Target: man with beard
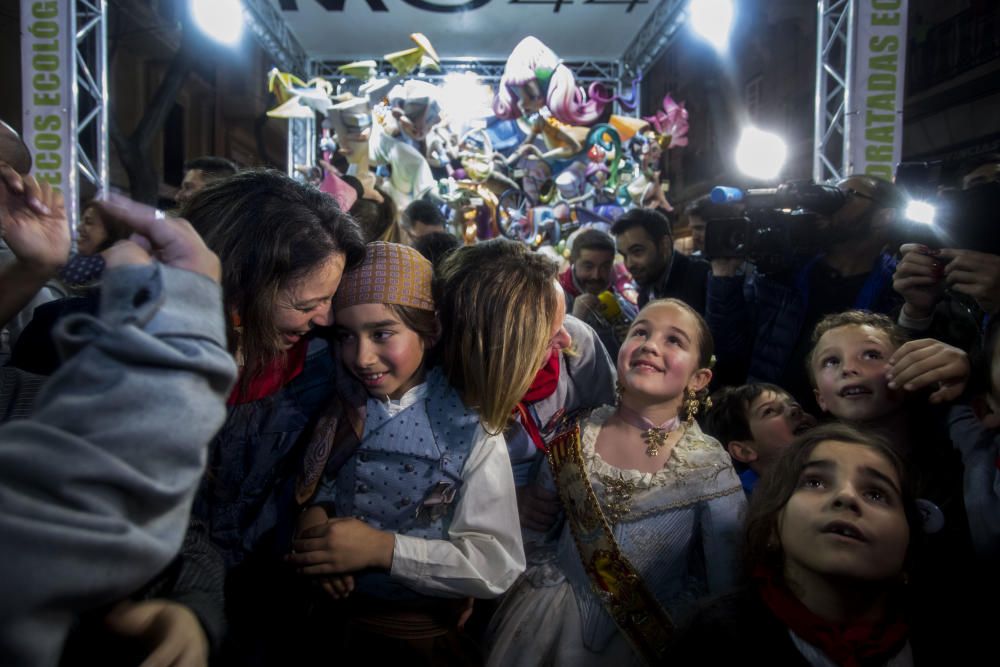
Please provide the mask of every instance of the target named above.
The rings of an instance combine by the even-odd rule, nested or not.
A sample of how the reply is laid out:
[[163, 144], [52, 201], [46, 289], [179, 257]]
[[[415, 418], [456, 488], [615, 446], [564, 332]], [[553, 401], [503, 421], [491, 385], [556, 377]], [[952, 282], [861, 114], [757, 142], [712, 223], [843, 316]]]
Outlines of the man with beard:
[[569, 267], [558, 276], [567, 301], [567, 311], [594, 328], [611, 357], [615, 358], [628, 327], [638, 310], [635, 304], [635, 292], [627, 288], [629, 280], [622, 266], [615, 264], [615, 241], [609, 234], [598, 229], [586, 229], [578, 234], [572, 241]]
[[673, 297], [684, 301], [699, 313], [704, 314], [706, 299], [706, 283], [710, 268], [708, 262], [695, 258], [691, 258], [674, 251], [670, 223], [666, 216], [654, 209], [632, 209], [620, 217], [612, 226], [611, 231], [615, 238], [618, 249], [625, 259], [626, 266], [639, 286], [638, 306], [642, 308], [650, 300]]
[[820, 238], [818, 255], [796, 257], [790, 269], [766, 275], [756, 275], [749, 282], [739, 269], [745, 261], [741, 258], [712, 259], [712, 273], [709, 279], [706, 318], [714, 338], [719, 362], [730, 368], [748, 360], [747, 381], [773, 383], [787, 390], [807, 412], [815, 412], [816, 406], [804, 363], [811, 344], [809, 333], [823, 316], [852, 309], [861, 309], [890, 314], [899, 306], [901, 299], [893, 290], [892, 279], [897, 260], [885, 249], [902, 197], [893, 184], [877, 178], [857, 175], [842, 180], [837, 186], [845, 195], [844, 203], [833, 214], [817, 223], [815, 232]]

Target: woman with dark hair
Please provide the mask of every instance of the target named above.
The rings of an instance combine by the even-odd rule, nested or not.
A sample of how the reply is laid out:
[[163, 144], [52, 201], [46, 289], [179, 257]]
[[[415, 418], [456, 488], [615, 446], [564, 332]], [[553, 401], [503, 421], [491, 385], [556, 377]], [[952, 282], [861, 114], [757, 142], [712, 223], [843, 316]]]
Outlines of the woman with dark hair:
[[927, 635], [910, 630], [912, 607], [907, 606], [906, 585], [918, 559], [923, 526], [906, 465], [885, 440], [842, 424], [829, 424], [812, 429], [798, 439], [757, 487], [748, 508], [744, 565], [749, 582], [741, 591], [720, 599], [697, 614], [677, 642], [673, 656], [679, 664], [725, 664], [729, 659], [783, 665], [913, 665], [915, 653], [926, 658]]
[[[242, 370], [240, 387], [233, 403], [262, 398], [277, 380], [266, 381], [275, 372], [293, 372], [305, 357], [304, 338], [312, 328], [330, 324], [330, 303], [344, 271], [362, 262], [365, 247], [357, 224], [339, 208], [333, 199], [278, 172], [248, 170], [212, 185], [197, 194], [180, 213], [192, 223], [222, 260], [224, 297], [230, 326], [230, 345]], [[263, 382], [268, 386], [251, 389], [251, 384]]]
[[[250, 643], [257, 631], [251, 622], [254, 616], [261, 616], [280, 589], [280, 559], [290, 535], [294, 517], [293, 480], [302, 463], [302, 448], [296, 446], [310, 421], [332, 394], [334, 360], [325, 340], [309, 335], [314, 328], [332, 324], [331, 303], [344, 272], [360, 264], [364, 257], [364, 242], [358, 224], [328, 195], [275, 171], [247, 170], [202, 189], [181, 211], [221, 260], [223, 296], [229, 330], [229, 344], [240, 368], [240, 378], [230, 399], [228, 419], [210, 445], [207, 472], [194, 507], [194, 516], [208, 523], [211, 539], [226, 565], [227, 614], [234, 646]], [[229, 656], [238, 664], [251, 664], [242, 657]]]
[[254, 548], [257, 539], [273, 526], [276, 517], [270, 516], [255, 530], [261, 504], [275, 488], [281, 464], [291, 450], [296, 432], [271, 442], [275, 424], [290, 418], [305, 398], [288, 396], [313, 388], [325, 397], [331, 362], [324, 342], [307, 336], [314, 327], [331, 324], [331, 302], [344, 271], [362, 262], [365, 247], [358, 226], [330, 197], [277, 172], [248, 170], [201, 190], [182, 211], [222, 261], [224, 304], [228, 320], [231, 348], [241, 369], [240, 380], [230, 400], [230, 416], [211, 447], [208, 475], [196, 508], [211, 524], [214, 540], [231, 566]]

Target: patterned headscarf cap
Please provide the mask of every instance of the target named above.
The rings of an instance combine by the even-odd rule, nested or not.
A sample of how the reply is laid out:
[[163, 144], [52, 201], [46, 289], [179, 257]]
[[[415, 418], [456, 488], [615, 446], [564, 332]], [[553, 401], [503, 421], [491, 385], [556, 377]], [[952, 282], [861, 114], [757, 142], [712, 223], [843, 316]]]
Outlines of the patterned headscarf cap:
[[365, 260], [361, 265], [345, 273], [333, 301], [334, 311], [361, 304], [393, 304], [431, 311], [435, 310], [431, 289], [433, 271], [432, 264], [413, 248], [399, 244], [384, 242], [372, 242], [367, 245]]

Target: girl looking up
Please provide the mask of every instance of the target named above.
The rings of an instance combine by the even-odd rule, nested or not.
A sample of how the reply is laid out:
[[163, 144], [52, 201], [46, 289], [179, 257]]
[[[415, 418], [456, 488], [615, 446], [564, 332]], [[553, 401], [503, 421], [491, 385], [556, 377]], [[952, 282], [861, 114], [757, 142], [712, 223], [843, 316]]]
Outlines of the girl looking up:
[[521, 578], [501, 605], [491, 627], [490, 664], [544, 665], [587, 665], [653, 663], [661, 659], [673, 629], [673, 617], [684, 615], [703, 594], [725, 591], [735, 576], [734, 563], [744, 496], [728, 456], [716, 440], [704, 435], [694, 420], [711, 377], [712, 339], [702, 318], [682, 301], [670, 299], [651, 302], [638, 314], [618, 355], [617, 367], [621, 393], [618, 405], [598, 408], [549, 443], [548, 453], [551, 470], [566, 516], [559, 539], [557, 562], [538, 565]]
[[[913, 568], [923, 524], [903, 461], [887, 442], [843, 424], [827, 424], [811, 430], [799, 438], [756, 487], [748, 512], [745, 567], [750, 580], [745, 589], [720, 599], [696, 615], [676, 645], [676, 663], [725, 664], [728, 659], [786, 665], [828, 666], [940, 664], [935, 659], [916, 663], [910, 633], [905, 611], [911, 609], [903, 597], [908, 572]], [[951, 636], [952, 650], [959, 641]]]

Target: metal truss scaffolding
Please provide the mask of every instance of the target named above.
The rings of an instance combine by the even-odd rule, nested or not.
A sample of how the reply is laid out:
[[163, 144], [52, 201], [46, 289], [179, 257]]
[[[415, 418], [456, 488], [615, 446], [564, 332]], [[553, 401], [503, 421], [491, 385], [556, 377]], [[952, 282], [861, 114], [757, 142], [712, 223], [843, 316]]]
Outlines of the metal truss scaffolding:
[[289, 175], [303, 180], [305, 176], [295, 170], [296, 166], [310, 167], [316, 164], [316, 127], [315, 118], [289, 118], [288, 123], [288, 147], [287, 170]]
[[72, 171], [66, 198], [67, 213], [72, 227], [76, 227], [79, 215], [78, 204], [81, 192], [80, 176], [89, 182], [96, 192], [105, 192], [109, 182], [107, 37], [107, 9], [105, 0], [76, 0], [70, 4], [72, 25], [75, 33], [75, 47], [73, 51], [71, 110], [68, 115], [72, 133], [74, 154], [70, 162], [79, 166]]
[[[311, 64], [307, 54], [279, 13], [267, 0], [243, 0], [246, 24], [254, 34], [264, 50], [273, 58], [277, 67], [282, 70], [306, 78], [310, 77]], [[315, 164], [316, 136], [314, 119], [288, 119], [288, 137], [287, 174], [297, 178], [304, 178], [295, 169], [296, 165], [309, 166]]]
[[845, 177], [850, 153], [850, 132], [854, 117], [846, 112], [850, 107], [850, 96], [853, 82], [854, 18], [856, 0], [819, 0], [817, 6], [817, 42], [813, 177], [817, 183]]
[[639, 31], [622, 56], [622, 61], [625, 75], [632, 77], [644, 73], [675, 39], [678, 30], [686, 20], [685, 8], [688, 0], [663, 0], [655, 9], [649, 19]]
[[309, 58], [305, 50], [297, 40], [280, 14], [268, 0], [243, 0], [245, 23], [255, 35], [264, 50], [275, 60], [275, 64], [282, 70], [302, 77], [308, 74]]

